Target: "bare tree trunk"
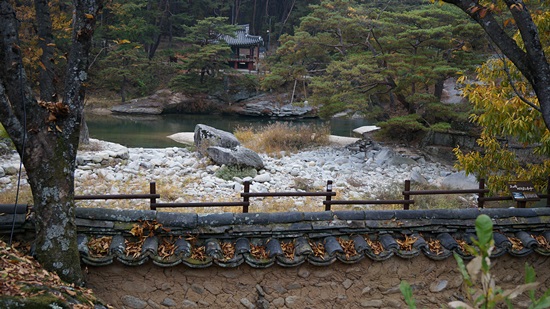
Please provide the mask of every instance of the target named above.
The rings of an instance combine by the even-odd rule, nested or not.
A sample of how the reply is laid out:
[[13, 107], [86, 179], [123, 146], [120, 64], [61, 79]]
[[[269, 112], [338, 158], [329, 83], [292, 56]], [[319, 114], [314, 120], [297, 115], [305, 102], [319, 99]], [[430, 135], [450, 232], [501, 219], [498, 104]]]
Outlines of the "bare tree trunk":
[[76, 233], [74, 195], [74, 173], [85, 90], [83, 83], [87, 77], [91, 41], [95, 26], [95, 18], [102, 5], [102, 0], [74, 0], [73, 33], [71, 49], [68, 56], [67, 70], [62, 103], [38, 104], [31, 89], [31, 81], [27, 78], [22, 65], [22, 56], [18, 47], [18, 22], [14, 10], [7, 1], [0, 2], [0, 119], [22, 158], [33, 194], [36, 230], [35, 246], [37, 259], [46, 269], [57, 272], [62, 279], [77, 284], [83, 284], [83, 279], [76, 239]]
[[434, 91], [434, 95], [440, 102], [443, 94], [445, 78], [440, 78], [436, 81]]
[[55, 81], [54, 62], [54, 42], [52, 34], [52, 25], [48, 0], [35, 0], [35, 6], [37, 22], [36, 22], [38, 37], [38, 45], [42, 51], [40, 58], [41, 65], [39, 71], [39, 77], [40, 99], [48, 102], [53, 101], [57, 101], [57, 96], [54, 81]]

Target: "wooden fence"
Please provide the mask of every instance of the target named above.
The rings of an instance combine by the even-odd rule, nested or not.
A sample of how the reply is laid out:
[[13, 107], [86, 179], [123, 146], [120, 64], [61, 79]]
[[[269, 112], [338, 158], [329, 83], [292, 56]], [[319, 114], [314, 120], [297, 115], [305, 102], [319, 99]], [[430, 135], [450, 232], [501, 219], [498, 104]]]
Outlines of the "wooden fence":
[[[250, 182], [244, 182], [244, 190], [240, 194], [242, 201], [230, 202], [208, 202], [160, 203], [156, 201], [161, 197], [157, 193], [156, 182], [150, 182], [150, 192], [146, 194], [93, 195], [83, 195], [75, 196], [75, 200], [97, 200], [120, 199], [150, 199], [150, 210], [156, 210], [160, 208], [179, 208], [202, 207], [242, 207], [242, 213], [248, 213], [250, 204], [252, 198], [279, 197], [324, 197], [323, 203], [325, 211], [330, 211], [332, 205], [381, 205], [402, 204], [404, 210], [410, 209], [410, 205], [416, 203], [412, 197], [423, 195], [445, 195], [468, 194], [477, 194], [477, 208], [484, 208], [486, 202], [514, 200], [512, 196], [504, 196], [486, 197], [489, 190], [485, 188], [485, 180], [480, 180], [478, 188], [455, 190], [411, 190], [411, 180], [405, 180], [404, 186], [404, 190], [402, 191], [403, 199], [389, 200], [333, 200], [337, 193], [333, 191], [333, 183], [331, 180], [327, 181], [325, 191], [311, 192], [250, 192]], [[550, 194], [538, 194], [539, 198], [547, 200], [547, 206], [550, 206], [548, 200]], [[517, 201], [517, 208], [526, 208], [526, 201]], [[550, 176], [548, 188], [550, 189]]]

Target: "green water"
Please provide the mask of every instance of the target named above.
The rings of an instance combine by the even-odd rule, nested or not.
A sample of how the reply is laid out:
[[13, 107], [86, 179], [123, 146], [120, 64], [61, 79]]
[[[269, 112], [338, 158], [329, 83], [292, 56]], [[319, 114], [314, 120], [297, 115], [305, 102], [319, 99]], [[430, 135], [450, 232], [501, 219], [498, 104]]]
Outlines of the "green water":
[[91, 137], [121, 144], [128, 147], [161, 148], [177, 146], [182, 146], [166, 137], [173, 134], [183, 132], [193, 132], [196, 124], [205, 124], [226, 131], [233, 132], [237, 126], [261, 126], [275, 122], [287, 122], [297, 125], [331, 125], [331, 134], [343, 136], [355, 136], [352, 130], [358, 127], [372, 124], [372, 122], [364, 119], [333, 119], [327, 122], [319, 119], [275, 120], [257, 117], [249, 117], [226, 115], [194, 115], [186, 114], [134, 116], [108, 115], [96, 115], [88, 114], [86, 118]]

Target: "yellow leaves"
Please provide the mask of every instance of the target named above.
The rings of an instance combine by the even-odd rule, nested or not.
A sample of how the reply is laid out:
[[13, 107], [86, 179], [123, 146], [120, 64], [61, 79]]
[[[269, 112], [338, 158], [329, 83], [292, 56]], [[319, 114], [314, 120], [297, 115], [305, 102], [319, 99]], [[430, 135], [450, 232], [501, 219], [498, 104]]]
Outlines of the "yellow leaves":
[[112, 236], [104, 236], [102, 237], [94, 238], [88, 241], [88, 247], [91, 255], [99, 257], [106, 256], [109, 252], [110, 245], [112, 240]]
[[506, 27], [511, 24], [513, 25], [517, 22], [514, 21], [516, 20], [512, 18], [509, 18], [505, 20], [503, 24]]
[[324, 260], [325, 253], [325, 249], [323, 244], [322, 243], [318, 243], [311, 241], [309, 243], [311, 248], [312, 248], [314, 256], [316, 257], [323, 258]]
[[510, 5], [510, 10], [514, 10], [514, 9], [518, 11], [520, 11], [524, 9], [523, 5], [520, 3], [517, 3]]
[[92, 19], [96, 18], [91, 14], [85, 13], [84, 16], [88, 19], [94, 20]]
[[294, 242], [283, 242], [282, 244], [281, 242], [281, 247], [286, 258], [291, 259], [293, 260], [295, 255], [294, 250], [295, 252], [295, 246]]
[[128, 44], [132, 43], [130, 42], [132, 41], [125, 39], [121, 39], [123, 40], [114, 40], [115, 43], [119, 45]]
[[223, 253], [223, 259], [225, 260], [229, 260], [235, 256], [235, 244], [233, 243], [225, 242], [221, 244], [221, 249]]
[[383, 252], [384, 250], [384, 249], [380, 241], [375, 240], [371, 240], [369, 236], [367, 235], [366, 234], [364, 238], [367, 243], [371, 249], [373, 253], [377, 255]]
[[511, 243], [512, 244], [512, 248], [513, 250], [518, 251], [522, 250], [524, 248], [522, 243], [520, 239], [516, 237], [508, 237], [508, 239]]
[[339, 238], [337, 239], [341, 247], [343, 248], [346, 259], [348, 259], [353, 256], [355, 256], [358, 254], [355, 248], [355, 244], [353, 240], [349, 239], [348, 240], [341, 238]]
[[543, 235], [531, 235], [538, 243], [539, 247], [540, 247], [544, 250], [549, 251], [550, 249], [550, 244]]
[[197, 260], [201, 261], [205, 261], [207, 258], [205, 250], [206, 250], [205, 246], [201, 246], [199, 247], [193, 247], [191, 251], [191, 258]]
[[[77, 287], [63, 283], [55, 273], [51, 273], [41, 268], [38, 262], [30, 258], [12, 247], [8, 247], [8, 245], [0, 240], [0, 295], [28, 298], [45, 294], [55, 297], [61, 300], [65, 300], [69, 297], [77, 297], [86, 302], [95, 301], [95, 297], [91, 294], [91, 290]], [[80, 305], [79, 307], [75, 306], [71, 308], [93, 308], [93, 305]]]
[[439, 240], [435, 239], [430, 239], [426, 242], [428, 242], [428, 246], [430, 251], [434, 252], [437, 255], [443, 253], [442, 245], [441, 244]]
[[172, 256], [175, 252], [177, 248], [175, 244], [175, 240], [171, 237], [169, 238], [163, 238], [161, 243], [158, 248], [158, 254], [162, 259]]
[[396, 240], [402, 250], [409, 251], [413, 250], [412, 249], [413, 244], [415, 243], [418, 238], [416, 237], [410, 237], [409, 235], [405, 235], [405, 239], [401, 240], [402, 239], [398, 239]]
[[251, 252], [250, 250], [251, 255], [257, 259], [266, 259], [268, 258], [268, 254], [264, 246], [251, 244]]

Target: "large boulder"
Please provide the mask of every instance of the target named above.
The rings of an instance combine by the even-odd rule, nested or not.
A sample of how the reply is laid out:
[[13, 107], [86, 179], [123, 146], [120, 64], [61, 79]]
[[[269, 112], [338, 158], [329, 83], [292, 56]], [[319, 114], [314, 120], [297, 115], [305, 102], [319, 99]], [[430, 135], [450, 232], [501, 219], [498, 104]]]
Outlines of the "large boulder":
[[264, 100], [256, 102], [252, 102], [244, 104], [241, 109], [237, 109], [237, 113], [243, 115], [250, 116], [254, 116], [277, 117], [277, 118], [294, 117], [300, 118], [315, 117], [317, 116], [316, 110], [312, 107], [308, 105], [304, 106], [298, 106], [287, 104], [281, 106], [278, 102], [267, 100]]
[[232, 133], [221, 130], [203, 124], [199, 124], [195, 126], [194, 135], [194, 143], [198, 151], [203, 155], [207, 155], [206, 149], [211, 146], [217, 146], [225, 148], [233, 148], [238, 146], [241, 144], [238, 140]]
[[466, 175], [464, 171], [453, 173], [447, 176], [441, 180], [441, 185], [453, 189], [475, 189], [479, 187], [479, 183], [476, 178], [473, 174]]
[[231, 149], [218, 146], [211, 146], [206, 149], [207, 154], [216, 164], [221, 165], [233, 166], [233, 165], [249, 167], [252, 167], [258, 170], [264, 167], [263, 161], [258, 154], [251, 150], [247, 148], [241, 146], [237, 146]]
[[405, 156], [400, 155], [389, 148], [382, 148], [374, 157], [374, 161], [377, 165], [382, 167], [386, 166], [390, 166], [411, 165], [416, 165], [417, 163], [415, 160]]
[[227, 103], [215, 97], [209, 96], [204, 94], [190, 95], [172, 91], [167, 89], [163, 89], [150, 96], [134, 99], [125, 104], [113, 106], [110, 111], [119, 114], [150, 114], [157, 115], [162, 114], [185, 113], [208, 113], [223, 110], [227, 107]]

